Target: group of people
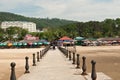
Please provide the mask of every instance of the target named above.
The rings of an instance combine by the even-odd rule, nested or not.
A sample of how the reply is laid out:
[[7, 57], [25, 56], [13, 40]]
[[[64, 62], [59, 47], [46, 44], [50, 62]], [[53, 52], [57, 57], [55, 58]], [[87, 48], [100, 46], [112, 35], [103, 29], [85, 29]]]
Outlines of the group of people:
[[57, 42], [56, 41], [52, 41], [50, 44], [51, 47], [52, 45], [52, 49], [55, 50], [56, 48]]

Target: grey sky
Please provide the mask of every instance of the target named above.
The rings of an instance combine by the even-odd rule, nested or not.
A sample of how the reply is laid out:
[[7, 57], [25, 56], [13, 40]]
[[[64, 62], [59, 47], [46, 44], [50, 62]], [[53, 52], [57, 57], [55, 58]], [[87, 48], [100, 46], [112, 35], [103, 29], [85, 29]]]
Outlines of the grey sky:
[[103, 20], [107, 18], [111, 18], [114, 19], [120, 17], [120, 0], [1, 0], [0, 3], [0, 11], [5, 12], [9, 12], [16, 13], [22, 15], [31, 17], [35, 17], [46, 18], [46, 17], [53, 18], [59, 18], [72, 20], [81, 21], [86, 21], [95, 20], [99, 21]]

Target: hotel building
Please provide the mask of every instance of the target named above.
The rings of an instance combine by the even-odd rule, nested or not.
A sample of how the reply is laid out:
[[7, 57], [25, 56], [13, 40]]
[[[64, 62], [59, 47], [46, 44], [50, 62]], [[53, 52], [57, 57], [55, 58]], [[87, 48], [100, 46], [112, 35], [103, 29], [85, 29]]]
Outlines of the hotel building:
[[37, 31], [36, 28], [36, 24], [32, 22], [20, 21], [5, 21], [1, 23], [1, 28], [5, 29], [9, 27], [19, 27], [25, 29], [26, 29], [30, 32], [36, 32]]

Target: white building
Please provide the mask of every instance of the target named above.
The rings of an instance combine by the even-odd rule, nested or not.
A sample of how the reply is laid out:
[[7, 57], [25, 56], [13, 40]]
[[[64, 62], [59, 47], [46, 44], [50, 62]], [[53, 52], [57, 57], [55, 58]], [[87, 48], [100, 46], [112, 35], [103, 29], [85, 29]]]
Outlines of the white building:
[[19, 27], [25, 29], [26, 29], [30, 32], [36, 32], [36, 24], [32, 22], [20, 21], [5, 21], [1, 23], [1, 28], [5, 29], [12, 26], [13, 27]]

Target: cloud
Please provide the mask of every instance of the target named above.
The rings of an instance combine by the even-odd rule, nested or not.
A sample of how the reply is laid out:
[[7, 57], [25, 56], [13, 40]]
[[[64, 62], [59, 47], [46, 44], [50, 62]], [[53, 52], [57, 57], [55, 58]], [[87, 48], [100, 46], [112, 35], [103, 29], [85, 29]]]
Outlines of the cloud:
[[22, 4], [19, 5], [21, 6], [18, 5], [14, 8], [7, 11], [12, 12], [16, 11], [14, 12], [20, 14], [18, 13], [23, 14], [25, 15], [30, 14], [29, 17], [31, 14], [34, 15], [36, 14], [33, 12], [38, 12], [39, 10], [39, 12], [44, 10], [44, 8], [34, 5]]
[[67, 5], [67, 10], [65, 10], [65, 12], [61, 15], [65, 14], [64, 15], [66, 14], [66, 16], [62, 16], [67, 18], [70, 19], [74, 19], [72, 20], [76, 19], [74, 20], [85, 21], [94, 20], [98, 20], [100, 21], [105, 19], [106, 18], [115, 18], [119, 17], [120, 12], [119, 10], [120, 6], [119, 8], [120, 1], [117, 1], [115, 0], [111, 2], [107, 3], [108, 2], [102, 3], [104, 2], [100, 3], [102, 2], [96, 4], [95, 2], [84, 0], [84, 1], [82, 0], [81, 1], [77, 1], [73, 3], [74, 4], [76, 5], [74, 6], [73, 7], [71, 3], [68, 7]]
[[0, 3], [0, 10], [8, 12], [7, 11], [20, 14], [27, 16], [42, 17], [48, 17], [52, 18], [56, 17], [57, 18], [61, 18], [80, 21], [99, 20], [100, 21], [105, 19], [106, 18], [115, 18], [119, 17], [120, 11], [119, 12], [120, 7], [120, 5], [119, 7], [120, 1], [118, 0], [1, 0]]
[[99, 3], [108, 3], [114, 1], [112, 0], [91, 0], [92, 2]]
[[22, 0], [1, 0], [0, 3], [0, 10], [4, 10], [2, 11], [6, 10], [5, 11], [13, 9], [17, 6], [21, 6], [21, 4], [27, 3], [26, 1], [31, 1], [29, 2], [28, 3], [32, 4], [30, 3], [32, 1], [28, 0], [24, 0], [24, 1]]

